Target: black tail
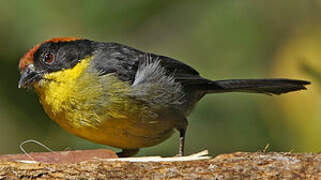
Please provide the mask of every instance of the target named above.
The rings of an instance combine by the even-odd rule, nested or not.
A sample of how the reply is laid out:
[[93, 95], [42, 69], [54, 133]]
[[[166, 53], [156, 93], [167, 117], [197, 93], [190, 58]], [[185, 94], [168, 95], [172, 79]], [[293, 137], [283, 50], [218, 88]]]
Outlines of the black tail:
[[260, 93], [264, 93], [270, 95], [275, 94], [279, 95], [280, 94], [289, 92], [293, 91], [302, 90], [306, 89], [305, 85], [307, 85], [311, 83], [308, 81], [288, 79], [233, 79], [231, 80], [224, 80], [212, 81], [202, 85], [201, 89], [208, 93], [231, 92], [243, 92]]

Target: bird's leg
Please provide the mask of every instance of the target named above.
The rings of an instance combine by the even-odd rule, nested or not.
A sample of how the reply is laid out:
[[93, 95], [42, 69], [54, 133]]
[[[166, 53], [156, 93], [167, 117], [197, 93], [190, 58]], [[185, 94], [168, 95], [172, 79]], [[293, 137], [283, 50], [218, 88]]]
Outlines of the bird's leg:
[[179, 151], [177, 155], [178, 156], [184, 156], [184, 149], [185, 139], [185, 135], [188, 123], [186, 118], [185, 117], [183, 125], [177, 128], [177, 129], [179, 132]]
[[133, 156], [138, 153], [139, 149], [122, 149], [122, 151], [117, 153], [117, 156], [120, 157], [128, 157]]
[[185, 136], [186, 128], [181, 128], [183, 129], [178, 129], [180, 135], [179, 136], [179, 144], [180, 142], [179, 147], [179, 154], [178, 152], [177, 156], [184, 156], [184, 152]]

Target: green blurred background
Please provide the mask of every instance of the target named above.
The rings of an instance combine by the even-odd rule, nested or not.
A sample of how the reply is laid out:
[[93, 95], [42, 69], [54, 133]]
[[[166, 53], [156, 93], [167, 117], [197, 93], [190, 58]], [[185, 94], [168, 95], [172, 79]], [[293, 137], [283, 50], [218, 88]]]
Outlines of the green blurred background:
[[[306, 79], [313, 82], [308, 91], [302, 91], [280, 96], [267, 96], [255, 94], [236, 93], [209, 95], [202, 100], [189, 118], [186, 146], [187, 155], [208, 148], [211, 154], [226, 153], [236, 151], [262, 151], [266, 144], [270, 144], [270, 151], [319, 152], [321, 148], [321, 10], [321, 1], [311, 0], [271, 0], [267, 1], [241, 0], [204, 0], [200, 1], [192, 0], [139, 0], [107, 1], [103, 0], [89, 1], [82, 0], [72, 1], [57, 0], [53, 1], [33, 0], [35, 1], [0, 0], [0, 115], [0, 153], [20, 153], [19, 144], [25, 140], [34, 139], [55, 150], [76, 149], [91, 149], [107, 147], [89, 142], [67, 133], [46, 116], [34, 92], [16, 88], [19, 77], [18, 64], [20, 57], [37, 43], [53, 37], [62, 36], [77, 36], [99, 41], [113, 41], [129, 45], [139, 49], [175, 58], [189, 64], [199, 70], [203, 76], [213, 79], [279, 77]], [[143, 149], [138, 155], [175, 155], [178, 149], [178, 135], [176, 134], [167, 141], [157, 146]], [[29, 144], [24, 146], [27, 151], [45, 151], [37, 145]]]

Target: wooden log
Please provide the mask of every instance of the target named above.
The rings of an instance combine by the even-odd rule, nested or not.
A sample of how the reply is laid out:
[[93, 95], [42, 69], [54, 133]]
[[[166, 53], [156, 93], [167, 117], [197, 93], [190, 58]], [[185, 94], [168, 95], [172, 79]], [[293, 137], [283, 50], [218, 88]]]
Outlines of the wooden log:
[[270, 152], [266, 153], [260, 152], [251, 153], [247, 152], [238, 152], [229, 154], [222, 154], [210, 159], [196, 160], [189, 160], [179, 161], [179, 158], [174, 158], [170, 161], [165, 159], [157, 158], [141, 157], [136, 159], [123, 159], [123, 161], [118, 161], [121, 159], [95, 159], [74, 163], [39, 163], [30, 161], [18, 162], [13, 159], [0, 160], [0, 179], [213, 179], [217, 180], [224, 179], [321, 179], [321, 153], [284, 153]]

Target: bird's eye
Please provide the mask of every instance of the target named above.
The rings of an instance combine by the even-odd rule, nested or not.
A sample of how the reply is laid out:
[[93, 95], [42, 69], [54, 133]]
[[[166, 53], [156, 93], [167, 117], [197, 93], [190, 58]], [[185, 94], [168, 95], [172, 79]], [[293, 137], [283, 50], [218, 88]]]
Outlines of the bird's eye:
[[54, 61], [54, 57], [53, 54], [49, 53], [50, 54], [46, 54], [44, 58], [44, 61], [49, 64], [50, 64]]

